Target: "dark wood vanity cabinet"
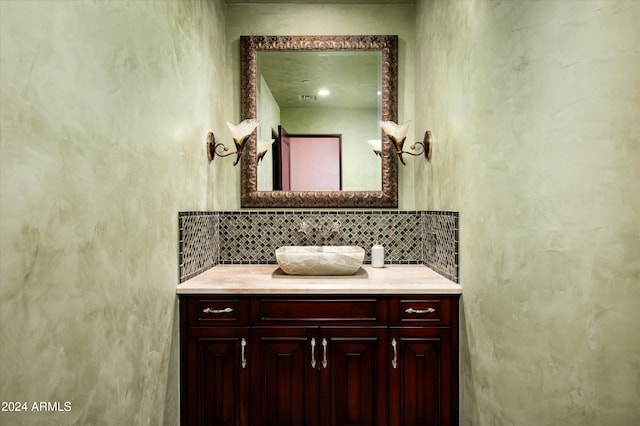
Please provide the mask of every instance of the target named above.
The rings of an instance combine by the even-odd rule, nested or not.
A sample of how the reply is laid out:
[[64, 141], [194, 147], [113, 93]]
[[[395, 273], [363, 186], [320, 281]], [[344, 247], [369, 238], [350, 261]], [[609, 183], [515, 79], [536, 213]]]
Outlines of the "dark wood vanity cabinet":
[[302, 426], [359, 425], [454, 425], [458, 423], [458, 296], [302, 296], [297, 295], [221, 297], [181, 295], [181, 425], [298, 425]]
[[379, 421], [386, 418], [386, 399], [387, 391], [383, 360], [385, 352], [386, 333], [382, 330], [333, 329], [275, 328], [253, 329], [252, 356], [255, 361], [252, 373], [252, 425], [367, 425], [385, 424]]
[[181, 357], [181, 425], [247, 425], [250, 418], [250, 377], [247, 358], [250, 335], [249, 320], [249, 300], [245, 298], [213, 298], [209, 296], [180, 297]]

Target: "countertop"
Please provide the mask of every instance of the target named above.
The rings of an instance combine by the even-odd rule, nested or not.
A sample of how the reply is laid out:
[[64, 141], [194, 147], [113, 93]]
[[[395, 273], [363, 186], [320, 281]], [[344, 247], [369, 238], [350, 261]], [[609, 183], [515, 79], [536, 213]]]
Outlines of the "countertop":
[[354, 276], [297, 276], [285, 275], [276, 264], [260, 265], [218, 265], [178, 285], [177, 295], [198, 294], [324, 294], [462, 294], [461, 286], [445, 278], [424, 265], [387, 265], [383, 268], [375, 268], [365, 264]]

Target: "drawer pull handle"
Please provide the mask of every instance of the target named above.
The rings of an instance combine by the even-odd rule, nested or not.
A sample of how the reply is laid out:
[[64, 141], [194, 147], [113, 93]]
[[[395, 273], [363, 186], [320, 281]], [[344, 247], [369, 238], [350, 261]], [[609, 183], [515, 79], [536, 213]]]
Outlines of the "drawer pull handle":
[[242, 338], [241, 341], [241, 364], [243, 369], [245, 369], [247, 365], [247, 361], [245, 355], [245, 349], [247, 345], [245, 338]]
[[316, 368], [315, 351], [316, 342], [315, 338], [311, 338], [310, 344], [311, 346], [311, 367], [315, 369]]
[[404, 311], [408, 314], [427, 314], [435, 312], [435, 309], [431, 307], [430, 307], [426, 309], [420, 309], [408, 308]]
[[205, 308], [202, 312], [206, 314], [220, 314], [229, 313], [233, 312], [234, 309], [230, 307], [226, 307], [228, 308], [221, 309], [217, 309]]
[[323, 352], [323, 356], [322, 367], [326, 369], [328, 364], [327, 357], [327, 349], [328, 343], [326, 339], [324, 337], [322, 340]]
[[397, 342], [395, 338], [393, 338], [391, 343], [393, 350], [392, 368], [397, 369], [398, 365], [397, 343]]

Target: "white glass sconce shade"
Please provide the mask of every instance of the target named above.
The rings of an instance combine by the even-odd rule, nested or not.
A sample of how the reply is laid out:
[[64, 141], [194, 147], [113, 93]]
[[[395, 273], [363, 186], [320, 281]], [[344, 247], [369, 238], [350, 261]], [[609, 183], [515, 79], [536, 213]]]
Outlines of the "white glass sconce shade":
[[368, 140], [367, 142], [371, 147], [373, 151], [377, 156], [381, 156], [381, 152], [382, 148], [381, 147], [381, 142], [383, 142], [379, 139], [371, 139], [373, 140]]
[[275, 139], [265, 139], [267, 140], [262, 140], [257, 143], [257, 152], [258, 162], [262, 161], [262, 160], [266, 154], [273, 143]]

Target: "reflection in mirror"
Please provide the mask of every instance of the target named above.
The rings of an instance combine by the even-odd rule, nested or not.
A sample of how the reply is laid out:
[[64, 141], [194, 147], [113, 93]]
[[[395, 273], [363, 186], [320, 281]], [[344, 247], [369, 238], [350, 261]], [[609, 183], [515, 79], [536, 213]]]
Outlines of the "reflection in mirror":
[[[280, 124], [293, 134], [339, 134], [342, 142], [340, 155], [335, 164], [324, 164], [328, 174], [342, 162], [340, 190], [359, 191], [380, 191], [382, 187], [380, 160], [372, 153], [367, 141], [371, 139], [380, 138], [379, 123], [381, 119], [381, 84], [382, 56], [380, 51], [299, 52], [283, 51], [266, 51], [257, 53], [258, 75], [258, 116], [261, 122], [258, 141], [272, 136]], [[296, 162], [305, 160], [304, 156], [287, 157], [292, 163], [283, 164], [277, 154], [283, 150], [282, 141], [276, 139], [272, 156], [259, 165], [258, 190], [281, 190], [288, 186], [273, 181], [282, 167], [302, 168]], [[309, 190], [313, 187], [327, 189], [335, 186], [328, 182], [319, 182], [313, 186], [306, 185], [303, 190]], [[270, 179], [270, 168], [274, 177]]]
[[[257, 134], [251, 137], [246, 159], [242, 163], [241, 199], [243, 207], [397, 207], [397, 161], [390, 139], [381, 133], [379, 121], [397, 119], [397, 36], [242, 36], [241, 41], [241, 102], [243, 118], [257, 118], [260, 122]], [[322, 189], [296, 190], [292, 187], [287, 190], [278, 176], [278, 169], [282, 169], [282, 141], [278, 134], [278, 126], [283, 126], [292, 134], [338, 135], [341, 142], [340, 156], [335, 160], [341, 164], [338, 189], [333, 185], [319, 185]], [[272, 139], [276, 140], [258, 164], [255, 141]], [[371, 150], [370, 140], [381, 140], [380, 157]]]
[[282, 126], [278, 126], [278, 138], [280, 142], [273, 151], [273, 190], [292, 191], [339, 191], [343, 189], [342, 174], [342, 139], [340, 134], [290, 134]]

